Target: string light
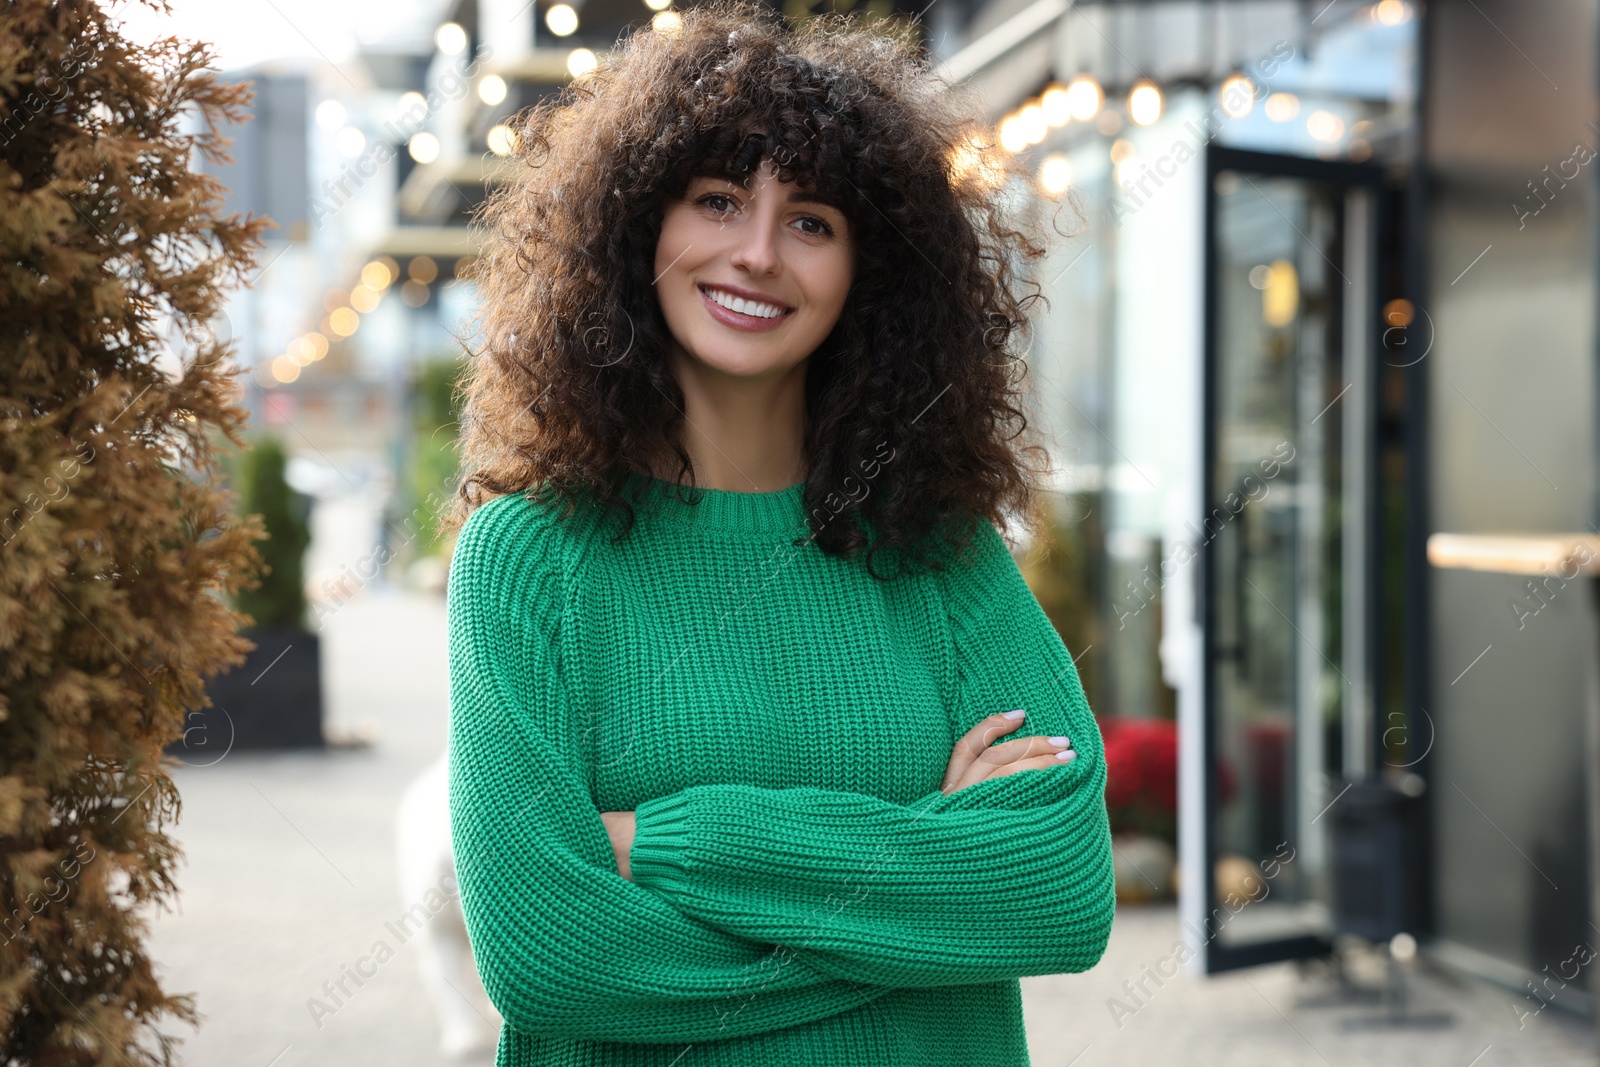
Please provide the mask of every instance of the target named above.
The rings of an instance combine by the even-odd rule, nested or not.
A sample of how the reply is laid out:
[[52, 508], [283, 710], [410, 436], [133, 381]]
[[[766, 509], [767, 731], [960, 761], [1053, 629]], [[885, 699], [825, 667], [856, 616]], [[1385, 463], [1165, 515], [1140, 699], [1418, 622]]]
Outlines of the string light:
[[1150, 81], [1140, 81], [1131, 91], [1128, 98], [1128, 113], [1133, 122], [1141, 126], [1148, 126], [1153, 124], [1159, 119], [1163, 109], [1163, 101], [1161, 91]]
[[1411, 10], [1409, 5], [1402, 0], [1382, 0], [1371, 9], [1371, 17], [1381, 25], [1392, 27], [1403, 24], [1411, 18]]
[[514, 132], [508, 125], [498, 124], [490, 129], [486, 136], [486, 145], [495, 155], [506, 156], [510, 155], [515, 148], [516, 142], [516, 136]]
[[1344, 123], [1337, 115], [1325, 110], [1319, 110], [1312, 113], [1307, 119], [1307, 131], [1313, 139], [1326, 143], [1337, 142], [1344, 133]]
[[580, 78], [596, 69], [598, 65], [598, 59], [594, 52], [586, 48], [576, 48], [568, 55], [567, 64], [567, 70], [574, 79]]
[[1082, 121], [1087, 121], [1093, 119], [1102, 106], [1104, 95], [1100, 85], [1093, 77], [1085, 74], [1074, 78], [1067, 88], [1067, 106], [1072, 118]]
[[440, 155], [440, 142], [434, 134], [424, 131], [412, 136], [408, 143], [408, 152], [417, 163], [424, 164], [433, 163]]
[[1039, 183], [1044, 192], [1053, 198], [1058, 197], [1065, 193], [1071, 185], [1073, 174], [1070, 162], [1064, 155], [1052, 154], [1044, 159], [1041, 163], [1039, 174]]
[[347, 337], [355, 333], [359, 327], [360, 321], [359, 315], [351, 307], [342, 307], [331, 312], [328, 319], [329, 327], [333, 333], [341, 337]]
[[569, 36], [578, 29], [579, 21], [577, 11], [568, 4], [561, 3], [551, 6], [547, 11], [545, 20], [550, 32], [559, 37]]
[[497, 105], [504, 101], [508, 93], [507, 83], [501, 76], [492, 74], [484, 77], [478, 84], [478, 94], [480, 99], [484, 104], [492, 106]]
[[324, 129], [331, 131], [339, 129], [344, 125], [347, 112], [343, 104], [337, 100], [327, 99], [320, 103], [315, 112], [315, 118], [318, 125]]
[[1247, 77], [1236, 73], [1224, 79], [1219, 90], [1219, 103], [1223, 111], [1232, 118], [1239, 118], [1248, 115], [1253, 109], [1255, 98], [1255, 89], [1253, 84]]
[[425, 255], [419, 255], [410, 260], [407, 269], [407, 273], [412, 280], [425, 285], [433, 282], [438, 276], [438, 264], [432, 257]]
[[363, 268], [360, 275], [361, 283], [374, 290], [381, 291], [387, 288], [393, 281], [395, 276], [388, 264], [381, 260], [375, 260], [366, 264]]
[[998, 130], [1001, 147], [1007, 151], [1014, 154], [1023, 151], [1029, 144], [1025, 128], [1019, 115], [1012, 115], [1002, 121]]
[[357, 312], [368, 313], [376, 308], [381, 298], [381, 293], [377, 290], [364, 284], [355, 287], [351, 294], [351, 305]]
[[1038, 144], [1044, 140], [1050, 128], [1045, 118], [1041, 105], [1029, 103], [1018, 112], [1018, 118], [1023, 136], [1029, 145]]
[[401, 95], [397, 102], [396, 113], [399, 118], [409, 118], [413, 121], [421, 121], [428, 113], [428, 108], [425, 97], [421, 93], [414, 91], [409, 91]]
[[1297, 96], [1291, 93], [1279, 92], [1268, 96], [1265, 102], [1264, 108], [1267, 118], [1274, 122], [1285, 122], [1291, 120], [1299, 113], [1299, 100]]
[[460, 24], [453, 22], [447, 22], [438, 27], [435, 33], [435, 42], [440, 52], [449, 55], [457, 55], [464, 51], [467, 45], [467, 34]]
[[1040, 103], [1046, 123], [1053, 128], [1058, 128], [1067, 124], [1072, 117], [1067, 90], [1059, 85], [1053, 85], [1040, 97]]
[[354, 126], [345, 126], [336, 134], [335, 143], [337, 149], [342, 156], [353, 159], [360, 157], [366, 146], [366, 138], [360, 129]]
[[1006, 176], [1004, 168], [993, 155], [994, 142], [973, 131], [963, 137], [952, 149], [949, 159], [950, 182], [954, 185], [973, 183], [983, 188], [994, 189], [1003, 184]]

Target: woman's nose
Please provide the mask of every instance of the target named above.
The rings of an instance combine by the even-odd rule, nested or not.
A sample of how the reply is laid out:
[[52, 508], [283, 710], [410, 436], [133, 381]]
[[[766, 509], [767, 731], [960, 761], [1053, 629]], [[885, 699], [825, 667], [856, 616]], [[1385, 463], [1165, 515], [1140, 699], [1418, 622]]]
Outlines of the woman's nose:
[[776, 273], [779, 267], [779, 256], [777, 244], [777, 220], [754, 211], [746, 223], [740, 228], [735, 246], [729, 258], [733, 265], [755, 275], [770, 275]]

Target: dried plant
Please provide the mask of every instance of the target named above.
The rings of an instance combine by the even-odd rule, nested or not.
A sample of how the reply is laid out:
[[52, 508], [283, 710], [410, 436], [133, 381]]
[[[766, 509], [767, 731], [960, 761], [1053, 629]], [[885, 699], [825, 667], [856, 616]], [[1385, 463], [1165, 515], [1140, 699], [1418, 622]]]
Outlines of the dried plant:
[[[203, 679], [244, 661], [243, 616], [225, 596], [258, 583], [260, 522], [237, 520], [216, 463], [222, 438], [245, 447], [231, 345], [214, 331], [229, 287], [247, 282], [268, 220], [219, 215], [223, 188], [190, 168], [192, 155], [226, 163], [228, 141], [209, 131], [243, 118], [252, 90], [216, 80], [207, 47], [169, 38], [145, 47], [125, 40], [107, 13], [88, 0], [9, 0], [0, 14], [0, 709], [0, 1060], [8, 1065], [171, 1064], [178, 1039], [157, 1029], [162, 1020], [199, 1021], [191, 996], [166, 993], [143, 947], [150, 910], [171, 900], [178, 850], [164, 829], [178, 814], [179, 798], [161, 756], [189, 711], [208, 706]], [[183, 118], [191, 110], [202, 119], [202, 133], [184, 133]]]

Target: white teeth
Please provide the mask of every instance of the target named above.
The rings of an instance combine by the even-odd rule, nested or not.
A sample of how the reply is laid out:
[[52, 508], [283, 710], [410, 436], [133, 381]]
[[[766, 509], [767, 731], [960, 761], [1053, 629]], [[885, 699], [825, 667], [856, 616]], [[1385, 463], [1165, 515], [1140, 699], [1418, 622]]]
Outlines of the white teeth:
[[707, 288], [703, 291], [716, 303], [737, 313], [760, 318], [775, 318], [782, 314], [784, 309], [780, 307], [748, 300], [711, 288]]

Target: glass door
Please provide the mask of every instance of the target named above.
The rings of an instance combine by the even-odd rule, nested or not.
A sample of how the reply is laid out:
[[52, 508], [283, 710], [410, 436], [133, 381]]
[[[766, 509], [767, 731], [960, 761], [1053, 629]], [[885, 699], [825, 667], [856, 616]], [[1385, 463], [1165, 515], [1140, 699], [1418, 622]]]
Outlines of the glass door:
[[1333, 933], [1328, 846], [1329, 812], [1347, 779], [1367, 776], [1371, 767], [1371, 492], [1378, 229], [1383, 177], [1379, 169], [1211, 147], [1207, 159], [1205, 406], [1202, 547], [1205, 811], [1202, 930], [1206, 972], [1327, 953]]

